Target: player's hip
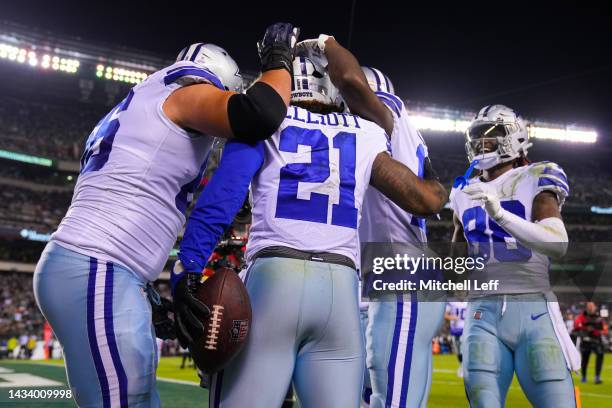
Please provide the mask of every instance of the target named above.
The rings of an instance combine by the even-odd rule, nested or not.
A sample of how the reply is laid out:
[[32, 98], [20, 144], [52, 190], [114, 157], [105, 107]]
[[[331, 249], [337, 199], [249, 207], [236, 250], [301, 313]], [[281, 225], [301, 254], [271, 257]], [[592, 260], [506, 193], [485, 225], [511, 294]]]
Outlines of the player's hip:
[[358, 299], [358, 277], [355, 270], [344, 265], [276, 256], [274, 257], [260, 257], [251, 262], [244, 277], [245, 284], [249, 293], [253, 309], [253, 321], [259, 316], [274, 316], [274, 324], [280, 325], [284, 322], [293, 327], [292, 333], [318, 333], [322, 334], [331, 329], [346, 333], [354, 331], [357, 338], [361, 338]]
[[292, 259], [306, 261], [311, 261], [317, 263], [321, 263], [344, 266], [351, 269], [356, 270], [356, 267], [353, 259], [341, 253], [321, 251], [305, 251], [286, 246], [278, 245], [266, 246], [258, 250], [249, 257], [253, 261], [259, 258], [277, 258]]
[[35, 295], [43, 312], [50, 308], [78, 308], [91, 306], [96, 302], [103, 304], [110, 301], [103, 298], [108, 297], [112, 302], [113, 296], [129, 299], [125, 294], [129, 293], [131, 287], [138, 292], [144, 291], [145, 283], [140, 277], [128, 269], [111, 261], [101, 259], [76, 252], [62, 246], [52, 240], [47, 244], [35, 269], [33, 282]]
[[540, 293], [530, 293], [526, 294], [490, 296], [474, 300], [468, 305], [466, 321], [463, 336], [467, 338], [474, 333], [484, 331], [496, 336], [512, 349], [518, 346], [521, 342], [543, 337], [556, 338], [548, 303], [545, 295]]
[[[246, 257], [249, 262], [255, 259], [257, 254], [260, 258], [259, 252], [274, 249], [282, 248], [289, 250], [304, 252], [313, 256], [311, 260], [320, 260], [318, 255], [325, 254], [346, 257], [349, 261], [346, 265], [355, 268], [356, 262], [359, 256], [359, 249], [357, 245], [357, 231], [351, 229], [347, 232], [340, 234], [335, 229], [315, 232], [309, 231], [297, 232], [286, 227], [282, 230], [277, 230], [273, 227], [265, 224], [257, 227], [255, 225], [250, 229], [249, 241], [246, 252]], [[310, 259], [310, 257], [300, 257], [283, 253], [280, 256], [301, 259]], [[337, 263], [333, 259], [330, 263]]]
[[38, 264], [34, 277], [34, 291], [38, 305], [62, 344], [65, 356], [70, 384], [80, 405], [97, 404], [106, 398], [119, 406], [119, 401], [131, 406], [143, 398], [149, 398], [154, 381], [155, 363], [155, 342], [151, 327], [151, 309], [144, 291], [144, 285], [135, 274], [124, 268], [111, 262], [80, 254], [52, 242], [47, 245]]
[[[50, 241], [45, 249], [35, 270], [33, 283], [35, 296], [40, 309], [56, 331], [62, 331], [61, 327], [72, 333], [87, 329], [107, 331], [112, 326], [115, 334], [132, 333], [142, 337], [143, 330], [150, 331], [151, 310], [145, 291], [145, 284], [132, 272], [118, 265], [74, 252]], [[101, 323], [105, 327], [98, 327]], [[81, 326], [76, 322], [82, 322]]]
[[[308, 300], [311, 295], [314, 301], [318, 300], [322, 304], [328, 301], [334, 302], [333, 295], [337, 296], [335, 300], [341, 302], [345, 298], [350, 299], [351, 304], [355, 302], [356, 313], [359, 309], [357, 301], [358, 276], [355, 269], [344, 264], [317, 260], [302, 259], [272, 251], [259, 254], [250, 262], [246, 271], [243, 275], [244, 282], [251, 295], [258, 295], [257, 291], [265, 291], [266, 298], [275, 294], [281, 297], [279, 292], [291, 291], [294, 296], [299, 295]], [[351, 260], [338, 258], [342, 262]], [[340, 293], [346, 296], [337, 297]]]

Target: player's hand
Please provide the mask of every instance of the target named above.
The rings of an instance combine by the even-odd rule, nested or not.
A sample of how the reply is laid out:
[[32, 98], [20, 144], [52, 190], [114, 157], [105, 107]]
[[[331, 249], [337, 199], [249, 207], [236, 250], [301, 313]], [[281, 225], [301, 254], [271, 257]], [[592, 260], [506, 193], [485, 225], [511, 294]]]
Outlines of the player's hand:
[[500, 218], [502, 210], [499, 197], [498, 197], [497, 193], [493, 187], [481, 182], [469, 185], [463, 189], [463, 192], [467, 194], [472, 200], [481, 201], [484, 203], [485, 210], [492, 219], [497, 220]]
[[201, 320], [206, 319], [210, 314], [210, 309], [204, 304], [195, 298], [193, 294], [200, 283], [201, 274], [197, 273], [189, 273], [184, 270], [180, 261], [176, 261], [172, 269], [171, 278], [176, 334], [182, 347], [186, 348], [193, 343], [193, 338], [203, 335], [204, 329]]
[[295, 48], [299, 34], [299, 28], [295, 27], [290, 23], [275, 23], [268, 27], [263, 38], [257, 45], [262, 67], [262, 72], [277, 69], [286, 69], [291, 75]]
[[325, 54], [325, 44], [328, 39], [334, 39], [334, 37], [322, 34], [317, 38], [300, 41], [296, 46], [295, 56], [304, 56], [311, 60], [318, 72], [324, 72], [328, 64], [327, 58]]
[[173, 322], [168, 315], [172, 311], [173, 307], [172, 302], [168, 299], [159, 297], [159, 303], [155, 302], [151, 302], [152, 308], [152, 319], [156, 337], [163, 340], [172, 339], [176, 339], [176, 330]]

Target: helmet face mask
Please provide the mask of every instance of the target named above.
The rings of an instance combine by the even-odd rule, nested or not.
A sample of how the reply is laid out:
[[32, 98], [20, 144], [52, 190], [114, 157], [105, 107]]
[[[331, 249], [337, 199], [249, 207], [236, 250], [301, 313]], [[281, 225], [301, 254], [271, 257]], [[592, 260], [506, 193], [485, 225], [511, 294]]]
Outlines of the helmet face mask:
[[225, 89], [229, 91], [242, 92], [243, 88], [243, 80], [237, 64], [229, 54], [229, 53], [222, 48], [214, 44], [206, 43], [196, 43], [182, 49], [179, 54], [176, 61], [190, 61], [210, 71], [220, 79]]
[[527, 150], [531, 145], [528, 141], [527, 131], [521, 118], [516, 115], [512, 109], [502, 105], [494, 105], [483, 108], [469, 127], [466, 133], [466, 151], [469, 161], [480, 160], [475, 167], [482, 170], [491, 168], [496, 165], [514, 160], [522, 155], [526, 156]]

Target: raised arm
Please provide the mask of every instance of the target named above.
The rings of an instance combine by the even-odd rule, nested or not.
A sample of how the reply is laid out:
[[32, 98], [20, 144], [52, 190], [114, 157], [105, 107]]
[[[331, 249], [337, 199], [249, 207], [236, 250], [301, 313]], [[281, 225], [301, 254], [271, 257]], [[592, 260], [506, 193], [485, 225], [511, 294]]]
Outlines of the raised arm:
[[322, 36], [318, 41], [324, 48], [324, 52], [328, 63], [327, 68], [331, 81], [339, 90], [351, 112], [368, 120], [375, 122], [385, 130], [389, 136], [392, 134], [394, 125], [393, 117], [391, 113], [374, 93], [369, 86], [360, 64], [354, 55], [348, 50], [342, 46], [332, 37], [326, 37]]
[[288, 23], [278, 23], [268, 27], [260, 46], [260, 53], [262, 76], [243, 94], [220, 89], [210, 84], [199, 84], [182, 87], [171, 94], [166, 100], [163, 106], [164, 112], [169, 119], [183, 128], [195, 130], [201, 133], [229, 139], [233, 138], [247, 142], [254, 142], [268, 138], [280, 125], [285, 116], [289, 101], [291, 89], [292, 61], [298, 30]]
[[448, 194], [444, 187], [435, 179], [421, 179], [416, 175], [407, 167], [401, 163], [391, 158], [388, 154], [383, 152], [378, 154], [374, 160], [371, 173], [370, 184], [376, 188], [383, 194], [404, 210], [418, 216], [427, 216], [439, 213], [448, 199]]

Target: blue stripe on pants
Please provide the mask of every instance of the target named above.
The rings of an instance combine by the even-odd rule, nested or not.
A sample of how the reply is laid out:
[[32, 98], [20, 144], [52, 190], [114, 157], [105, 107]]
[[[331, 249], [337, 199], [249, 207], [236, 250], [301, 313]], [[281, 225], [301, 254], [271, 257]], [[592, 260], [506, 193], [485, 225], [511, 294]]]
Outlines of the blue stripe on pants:
[[120, 402], [121, 408], [128, 408], [127, 387], [127, 377], [123, 366], [121, 362], [116, 341], [114, 332], [112, 302], [113, 304], [113, 279], [114, 271], [112, 262], [107, 262], [106, 265], [105, 287], [104, 304], [104, 321], [107, 340], [108, 345], [119, 382]]
[[67, 378], [78, 406], [147, 408], [160, 407], [159, 397], [155, 387], [155, 339], [151, 322], [151, 311], [149, 303], [143, 295], [144, 283], [141, 278], [131, 271], [120, 265], [102, 260], [94, 254], [90, 256], [67, 249], [52, 241], [46, 247], [37, 266], [34, 276], [33, 287], [38, 305], [51, 325], [64, 350]]
[[94, 361], [98, 378], [100, 384], [103, 401], [103, 407], [110, 407], [110, 398], [108, 381], [106, 375], [101, 356], [99, 351], [95, 329], [94, 303], [95, 297], [95, 284], [97, 269], [97, 259], [92, 257], [90, 260], [90, 268], [87, 293], [87, 329], [91, 353]]
[[[389, 359], [389, 363], [387, 371], [388, 372], [387, 391], [386, 405], [389, 406], [391, 405], [393, 394], [395, 366], [396, 362], [398, 345], [402, 322], [403, 310], [403, 301], [397, 301], [397, 305], [396, 312], [394, 333], [392, 345], [391, 354]], [[401, 299], [402, 294], [398, 295], [399, 299]]]
[[410, 319], [406, 354], [404, 364], [402, 389], [400, 399], [400, 407], [404, 407], [406, 405], [407, 393], [409, 387], [412, 362], [412, 357], [418, 312], [418, 303], [415, 298], [417, 296], [411, 294]]

